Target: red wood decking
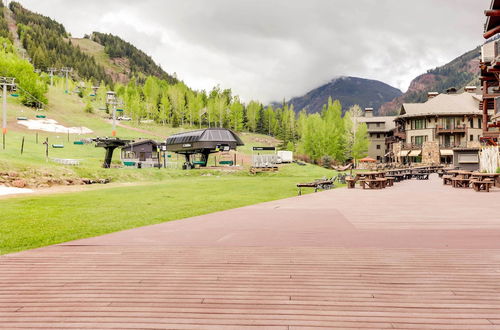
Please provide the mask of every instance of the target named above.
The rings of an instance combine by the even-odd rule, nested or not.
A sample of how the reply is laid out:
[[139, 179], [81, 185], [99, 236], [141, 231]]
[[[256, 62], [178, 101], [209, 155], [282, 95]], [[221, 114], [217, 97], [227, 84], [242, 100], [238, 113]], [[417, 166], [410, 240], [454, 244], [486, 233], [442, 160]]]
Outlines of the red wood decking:
[[436, 177], [428, 181], [407, 181], [381, 191], [369, 191], [340, 189], [107, 235], [0, 257], [0, 328], [127, 329], [299, 329], [315, 328], [410, 329], [500, 329], [500, 218], [498, 214], [500, 191], [483, 194], [443, 186]]

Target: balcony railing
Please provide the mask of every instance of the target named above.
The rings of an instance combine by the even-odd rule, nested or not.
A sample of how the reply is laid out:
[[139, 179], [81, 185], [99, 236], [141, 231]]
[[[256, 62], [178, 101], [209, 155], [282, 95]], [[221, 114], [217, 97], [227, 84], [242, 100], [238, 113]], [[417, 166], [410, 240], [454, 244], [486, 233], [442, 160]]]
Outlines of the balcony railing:
[[467, 147], [467, 144], [465, 143], [444, 143], [439, 145], [440, 149], [448, 149], [459, 148], [463, 148]]
[[401, 139], [401, 140], [405, 140], [406, 138], [406, 132], [402, 131], [395, 131], [394, 134], [395, 137]]
[[438, 125], [436, 128], [436, 133], [439, 134], [443, 134], [447, 133], [451, 134], [458, 133], [465, 133], [467, 129], [468, 128], [464, 125], [449, 125], [441, 126], [443, 125]]
[[423, 144], [414, 144], [410, 143], [406, 143], [404, 144], [403, 145], [403, 149], [407, 150], [411, 150], [422, 149]]

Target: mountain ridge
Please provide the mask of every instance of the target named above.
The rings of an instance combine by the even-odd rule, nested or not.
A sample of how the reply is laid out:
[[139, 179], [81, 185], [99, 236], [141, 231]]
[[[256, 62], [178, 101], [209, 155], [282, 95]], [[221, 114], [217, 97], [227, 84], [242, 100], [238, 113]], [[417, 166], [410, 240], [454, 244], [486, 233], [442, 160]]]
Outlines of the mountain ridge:
[[305, 108], [308, 113], [321, 112], [323, 107], [327, 102], [329, 97], [339, 100], [343, 107], [343, 112], [347, 111], [352, 105], [358, 105], [363, 108], [373, 108], [377, 111], [381, 105], [394, 99], [402, 95], [402, 91], [383, 82], [377, 80], [348, 76], [338, 76], [327, 83], [311, 90], [304, 95], [290, 99], [287, 103], [294, 106], [294, 109], [298, 112]]

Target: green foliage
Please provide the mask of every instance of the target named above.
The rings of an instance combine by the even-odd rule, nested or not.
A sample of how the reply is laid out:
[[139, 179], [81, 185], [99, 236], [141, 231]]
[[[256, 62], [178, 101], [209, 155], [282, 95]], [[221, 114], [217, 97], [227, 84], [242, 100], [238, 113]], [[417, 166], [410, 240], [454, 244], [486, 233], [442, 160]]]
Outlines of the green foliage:
[[300, 137], [299, 152], [306, 155], [316, 163], [324, 163], [326, 158], [330, 163], [334, 162], [341, 163], [352, 158], [357, 159], [367, 151], [369, 143], [366, 124], [357, 125], [352, 116], [358, 114], [359, 110], [355, 106], [342, 117], [342, 106], [338, 100], [334, 101], [330, 98], [324, 107], [322, 113], [309, 115], [304, 111], [300, 111], [297, 126]]
[[323, 167], [328, 169], [331, 168], [332, 162], [332, 157], [326, 155], [321, 158], [321, 164]]
[[127, 58], [130, 62], [130, 68], [133, 75], [138, 76], [154, 76], [166, 81], [170, 84], [176, 83], [177, 79], [167, 73], [158, 65], [154, 62], [152, 58], [131, 44], [118, 37], [111, 34], [106, 34], [97, 32], [93, 32], [89, 38], [105, 47], [105, 52], [112, 58]]
[[20, 59], [14, 52], [12, 44], [10, 40], [0, 37], [0, 45], [6, 46], [4, 48], [0, 47], [0, 76], [11, 77], [16, 78], [16, 82], [20, 88], [21, 100], [22, 103], [29, 106], [37, 106], [39, 102], [47, 103], [47, 99], [45, 95], [47, 91], [47, 84], [41, 79], [39, 75], [35, 73], [32, 65], [28, 61]]
[[90, 114], [94, 113], [94, 109], [91, 103], [87, 103], [84, 109], [84, 110], [86, 113], [90, 113]]
[[358, 160], [363, 158], [367, 156], [370, 143], [369, 139], [368, 130], [366, 123], [360, 123], [355, 131], [353, 144], [351, 153], [353, 160]]
[[3, 2], [0, 2], [0, 37], [10, 39], [12, 38], [9, 32], [8, 26], [7, 22], [5, 18], [4, 7]]

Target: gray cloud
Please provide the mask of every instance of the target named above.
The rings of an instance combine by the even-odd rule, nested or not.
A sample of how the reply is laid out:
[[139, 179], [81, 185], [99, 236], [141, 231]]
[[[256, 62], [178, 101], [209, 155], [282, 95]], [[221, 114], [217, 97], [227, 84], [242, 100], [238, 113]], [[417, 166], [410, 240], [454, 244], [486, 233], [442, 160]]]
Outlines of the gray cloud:
[[62, 22], [75, 37], [97, 30], [116, 34], [147, 52], [169, 72], [174, 72], [189, 85], [198, 89], [209, 89], [218, 84], [223, 88], [231, 88], [245, 100], [256, 99], [266, 102], [300, 95], [340, 75], [350, 75], [381, 80], [403, 90], [407, 88], [411, 79], [429, 69], [445, 63], [480, 44], [484, 20], [483, 11], [489, 6], [490, 0], [363, 0], [353, 1], [331, 0], [145, 0], [141, 1], [20, 0], [27, 7]]

